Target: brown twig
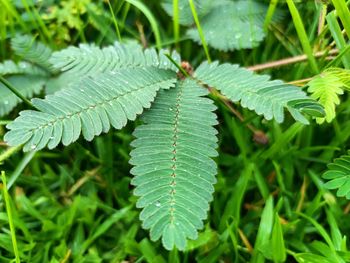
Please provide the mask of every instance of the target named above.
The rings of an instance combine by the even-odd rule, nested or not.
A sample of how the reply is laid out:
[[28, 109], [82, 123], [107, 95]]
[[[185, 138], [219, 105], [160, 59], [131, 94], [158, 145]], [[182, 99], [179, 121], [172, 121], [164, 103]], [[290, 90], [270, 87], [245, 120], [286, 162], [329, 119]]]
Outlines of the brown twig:
[[[246, 68], [252, 71], [259, 71], [272, 68], [279, 67], [305, 61], [308, 59], [306, 55], [305, 54], [297, 56], [296, 56], [283, 59], [265, 63], [252, 66]], [[337, 49], [332, 49], [328, 51], [323, 51], [317, 52], [313, 55], [317, 58], [322, 57], [325, 55], [333, 55], [338, 54], [339, 50]]]
[[301, 210], [303, 206], [304, 203], [306, 190], [308, 185], [307, 178], [308, 177], [304, 177], [303, 183], [300, 190], [300, 197], [296, 210], [297, 212], [301, 212]]
[[8, 147], [8, 144], [6, 142], [2, 141], [0, 141], [0, 147]]
[[253, 248], [248, 239], [242, 230], [238, 228], [238, 233], [243, 243], [247, 249], [249, 253], [252, 253], [253, 252]]
[[140, 36], [140, 38], [143, 48], [147, 48], [148, 44], [144, 33], [143, 25], [137, 20], [136, 22], [136, 26], [139, 32]]
[[293, 81], [288, 82], [288, 84], [299, 86], [303, 86], [308, 82], [311, 80], [312, 80], [313, 77], [309, 77], [311, 78], [307, 78]]
[[85, 175], [78, 180], [68, 191], [65, 195], [69, 197], [70, 196], [71, 196], [82, 186], [92, 178], [97, 176], [97, 174], [100, 169], [100, 167], [97, 167], [91, 171], [87, 171]]

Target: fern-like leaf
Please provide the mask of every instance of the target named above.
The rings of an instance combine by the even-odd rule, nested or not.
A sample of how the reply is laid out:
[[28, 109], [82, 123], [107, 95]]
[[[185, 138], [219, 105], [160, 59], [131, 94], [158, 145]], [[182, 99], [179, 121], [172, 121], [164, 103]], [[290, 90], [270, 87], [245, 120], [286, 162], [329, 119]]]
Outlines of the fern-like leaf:
[[34, 64], [49, 72], [54, 73], [52, 69], [50, 62], [49, 64], [49, 59], [52, 54], [52, 50], [47, 46], [42, 43], [35, 40], [32, 36], [26, 35], [18, 35], [11, 39], [11, 46], [15, 53], [17, 55], [21, 57], [25, 60]]
[[[81, 44], [78, 48], [72, 46], [58, 52], [54, 52], [50, 60], [50, 62], [55, 69], [64, 72], [59, 76], [50, 80], [46, 87], [47, 94], [50, 94], [64, 88], [68, 88], [73, 85], [75, 81], [78, 81], [88, 76], [95, 78], [97, 76], [102, 73], [111, 73], [111, 74], [120, 69], [127, 69], [153, 67], [164, 69], [178, 70], [175, 67], [164, 54], [169, 52], [165, 50], [161, 50], [158, 54], [154, 48], [143, 50], [141, 46], [135, 42], [133, 42], [126, 44], [121, 44], [116, 41], [114, 45], [101, 48], [94, 45]], [[175, 52], [172, 53], [172, 58], [180, 64], [180, 56]]]
[[311, 97], [319, 101], [323, 106], [325, 110], [325, 117], [320, 118], [316, 118], [316, 122], [321, 125], [325, 121], [329, 123], [334, 119], [336, 115], [336, 110], [335, 112], [336, 107], [340, 102], [339, 95], [343, 94], [343, 90], [342, 87], [345, 86], [343, 81], [335, 73], [330, 71], [328, 73], [327, 71], [313, 78], [308, 84], [309, 87], [307, 91], [311, 93]]
[[346, 90], [350, 91], [350, 70], [348, 69], [339, 68], [335, 67], [330, 67], [332, 68], [327, 68], [324, 72], [328, 73], [326, 74], [331, 74], [335, 76], [340, 79], [340, 80], [343, 84], [343, 88]]
[[[0, 64], [0, 75], [3, 75], [21, 94], [27, 98], [31, 98], [35, 94], [39, 93], [43, 87], [48, 77], [48, 72], [30, 63], [26, 62], [22, 62], [16, 63], [10, 60], [7, 60]], [[6, 87], [2, 84], [0, 84], [0, 117], [5, 115], [15, 108], [15, 106], [21, 102], [19, 98]]]
[[[34, 95], [39, 93], [42, 89], [47, 78], [39, 75], [19, 75], [17, 76], [11, 76], [7, 78], [7, 79], [12, 85], [16, 87], [19, 92], [25, 97], [30, 98]], [[6, 87], [0, 83], [0, 117], [7, 114], [14, 109], [17, 104], [22, 101], [15, 95]]]
[[[193, 17], [188, 0], [179, 0], [178, 3], [179, 17], [179, 21], [180, 25], [189, 26], [195, 23]], [[215, 1], [209, 0], [194, 0], [194, 4], [199, 17], [201, 18], [208, 13], [211, 9]], [[162, 6], [168, 15], [173, 17], [173, 0], [165, 0], [162, 2]]]
[[4, 139], [10, 145], [17, 145], [24, 144], [24, 151], [35, 150], [43, 149], [46, 145], [51, 149], [57, 146], [61, 140], [64, 145], [68, 145], [78, 139], [81, 132], [86, 140], [91, 140], [103, 132], [107, 132], [111, 126], [117, 129], [123, 128], [128, 120], [134, 120], [137, 114], [141, 114], [144, 108], [149, 108], [152, 101], [153, 101], [157, 91], [161, 88], [167, 89], [173, 86], [176, 80], [176, 72], [169, 70], [165, 70], [148, 67], [149, 68], [127, 69], [121, 70], [110, 73], [102, 73], [95, 79], [87, 77], [76, 83], [71, 87], [57, 92], [53, 95], [49, 95], [44, 99], [33, 99], [32, 103], [39, 111], [28, 110], [20, 112], [20, 116], [6, 127], [11, 130], [5, 135]]
[[[208, 15], [203, 18], [201, 24], [204, 35], [208, 45], [220, 50], [226, 51], [236, 49], [240, 49], [256, 47], [264, 39], [265, 35], [263, 28], [263, 23], [267, 8], [264, 4], [249, 0], [236, 1], [238, 2], [226, 1], [222, 1], [213, 8]], [[194, 40], [201, 44], [201, 40], [197, 28], [188, 30], [187, 34]]]
[[201, 97], [207, 94], [207, 90], [197, 85], [192, 79], [178, 82], [176, 88], [160, 93], [151, 109], [144, 114], [144, 125], [138, 127], [133, 134], [137, 139], [131, 143], [135, 148], [131, 153], [130, 163], [135, 166], [131, 171], [134, 176], [132, 183], [136, 188], [134, 194], [140, 197], [136, 206], [143, 209], [139, 217], [143, 222], [143, 227], [150, 230], [151, 240], [157, 240], [162, 237], [163, 246], [170, 250], [175, 246], [182, 251], [186, 247], [186, 238], [197, 239], [197, 230], [203, 227], [202, 221], [207, 217], [208, 204], [212, 199], [213, 185], [216, 181], [216, 164], [210, 157], [216, 156], [217, 140], [216, 136], [217, 132], [212, 126], [217, 124], [216, 115], [212, 112], [216, 108], [210, 99]]
[[270, 80], [270, 77], [266, 75], [256, 75], [251, 71], [241, 68], [237, 65], [225, 64], [219, 65], [217, 61], [209, 65], [206, 61], [198, 67], [194, 75], [199, 81], [211, 87], [218, 89], [221, 93], [234, 102], [240, 102], [242, 106], [255, 111], [257, 114], [262, 115], [268, 120], [274, 119], [278, 122], [284, 121], [284, 109], [288, 110], [296, 120], [306, 124], [308, 123], [307, 119], [301, 114], [303, 112], [320, 117], [324, 115], [323, 107], [315, 101], [308, 98], [305, 93], [298, 88], [292, 85], [286, 84], [279, 80]]
[[341, 197], [345, 197], [350, 200], [350, 152], [348, 152], [348, 154], [335, 159], [334, 162], [328, 165], [329, 170], [328, 170], [323, 174], [323, 178], [327, 180], [329, 180], [325, 185], [326, 188], [331, 189], [338, 189], [337, 192], [337, 196]]
[[[50, 60], [50, 61], [55, 68], [62, 71], [66, 71], [77, 76], [89, 76], [103, 72], [109, 72], [124, 68], [133, 68], [148, 67], [150, 66], [159, 68], [176, 70], [176, 68], [163, 53], [170, 53], [167, 51], [163, 50], [158, 54], [154, 48], [143, 50], [139, 44], [133, 42], [128, 44], [121, 44], [117, 42], [112, 46], [104, 47], [102, 49], [93, 45], [82, 44], [77, 47], [70, 47], [58, 52], [54, 52]], [[175, 51], [171, 56], [179, 63], [180, 57]]]
[[11, 75], [26, 74], [33, 75], [48, 76], [47, 72], [40, 68], [30, 63], [23, 61], [16, 63], [14, 61], [10, 60], [6, 60], [2, 63], [0, 63], [0, 75]]

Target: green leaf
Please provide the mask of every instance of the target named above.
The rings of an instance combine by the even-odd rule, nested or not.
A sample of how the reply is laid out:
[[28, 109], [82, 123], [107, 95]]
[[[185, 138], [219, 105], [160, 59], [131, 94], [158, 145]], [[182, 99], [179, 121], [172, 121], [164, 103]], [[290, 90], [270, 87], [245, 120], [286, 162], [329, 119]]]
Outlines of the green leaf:
[[322, 177], [327, 180], [329, 180], [324, 186], [328, 189], [338, 189], [337, 194], [337, 196], [345, 197], [350, 200], [350, 156], [348, 152], [348, 155], [344, 155], [339, 158], [336, 158], [332, 163], [328, 165], [328, 170], [324, 173]]
[[87, 78], [83, 78], [80, 82], [76, 82], [72, 87], [57, 92], [53, 95], [49, 95], [44, 99], [33, 99], [32, 104], [41, 111], [26, 110], [21, 112], [19, 117], [13, 122], [6, 126], [10, 131], [3, 137], [9, 145], [17, 145], [24, 144], [24, 151], [37, 150], [44, 148], [47, 144], [50, 149], [55, 147], [61, 142], [66, 146], [77, 140], [82, 132], [84, 138], [89, 141], [103, 132], [108, 132], [111, 126], [117, 129], [124, 127], [128, 120], [135, 120], [136, 116], [142, 113], [144, 108], [149, 108], [151, 103], [154, 99], [158, 90], [162, 88], [165, 89], [172, 87], [176, 80], [176, 73], [170, 70], [158, 69], [151, 67], [146, 68], [128, 69], [121, 69], [112, 73], [101, 73], [97, 79]]
[[32, 63], [49, 72], [54, 73], [54, 71], [51, 66], [49, 62], [49, 58], [51, 57], [52, 51], [51, 49], [42, 43], [35, 40], [32, 36], [26, 35], [18, 35], [11, 39], [11, 46], [15, 53], [17, 55], [21, 57], [25, 60]]
[[26, 74], [43, 76], [47, 76], [49, 74], [42, 69], [30, 63], [23, 61], [16, 63], [10, 60], [6, 60], [2, 62], [4, 63], [0, 63], [0, 74], [3, 75], [13, 75]]
[[[21, 94], [27, 98], [31, 98], [34, 94], [38, 94], [43, 88], [46, 81], [45, 77], [38, 75], [15, 75], [6, 78]], [[21, 102], [21, 101], [18, 97], [2, 84], [0, 82], [0, 117], [5, 115], [14, 109], [17, 104]]]
[[267, 247], [265, 244], [269, 242], [268, 239], [271, 235], [274, 222], [273, 217], [274, 219], [273, 204], [273, 199], [270, 195], [266, 202], [264, 209], [261, 215], [260, 225], [258, 230], [254, 247], [253, 254], [251, 262], [253, 263], [257, 263], [264, 262], [264, 259], [263, 254], [267, 254], [266, 253], [263, 248]]
[[[193, 18], [188, 0], [179, 0], [178, 2], [179, 16], [179, 23], [182, 25], [189, 26], [195, 23]], [[194, 2], [196, 10], [200, 18], [201, 17], [202, 17], [210, 11], [214, 1], [210, 0], [195, 0]], [[167, 13], [169, 15], [173, 17], [173, 0], [165, 0], [163, 1], [162, 2], [162, 6]]]
[[[207, 15], [202, 18], [201, 24], [207, 43], [214, 48], [225, 51], [237, 49], [252, 48], [258, 46], [260, 42], [264, 39], [265, 33], [263, 28], [264, 20], [267, 10], [267, 6], [263, 3], [251, 0], [242, 0], [240, 1], [218, 1], [213, 7]], [[187, 34], [194, 40], [200, 43], [200, 39], [197, 30], [194, 28], [188, 30]]]
[[304, 92], [297, 87], [292, 85], [286, 84], [279, 80], [270, 80], [270, 77], [266, 75], [256, 75], [252, 72], [237, 65], [225, 64], [220, 65], [216, 62], [209, 64], [205, 61], [196, 70], [194, 76], [203, 83], [211, 87], [218, 89], [221, 93], [234, 102], [240, 102], [243, 107], [253, 110], [258, 114], [263, 116], [268, 120], [274, 119], [278, 122], [284, 121], [284, 109], [287, 109], [295, 119], [303, 123], [309, 123], [301, 113], [312, 113], [316, 112], [318, 117], [323, 115], [323, 108], [315, 101], [306, 96]]
[[[28, 98], [32, 98], [34, 94], [38, 94], [41, 91], [49, 76], [49, 73], [41, 68], [30, 63], [24, 61], [16, 63], [10, 60], [7, 60], [0, 64], [0, 75], [4, 75], [7, 81], [9, 81], [24, 97]], [[2, 84], [0, 84], [0, 117], [1, 117], [7, 114], [15, 108], [15, 106], [22, 102], [19, 98], [6, 87]]]
[[138, 127], [133, 134], [137, 138], [131, 143], [135, 149], [130, 153], [131, 157], [130, 163], [135, 166], [130, 172], [135, 176], [131, 183], [136, 186], [134, 194], [140, 197], [136, 206], [143, 209], [139, 218], [143, 221], [143, 228], [150, 229], [151, 240], [157, 240], [162, 237], [162, 242], [166, 249], [170, 250], [176, 247], [180, 250], [184, 250], [186, 245], [186, 239], [197, 239], [197, 230], [203, 227], [202, 220], [206, 219], [210, 201], [212, 200], [213, 186], [215, 182], [216, 164], [210, 157], [217, 156], [216, 148], [217, 144], [216, 131], [212, 126], [217, 124], [216, 116], [213, 112], [216, 108], [210, 99], [201, 97], [208, 94], [207, 90], [199, 86], [192, 80], [186, 80], [178, 83], [175, 89], [161, 91], [151, 110], [145, 113], [144, 118], [145, 124]]
[[[206, 42], [210, 46], [216, 49], [227, 51], [230, 50], [256, 47], [265, 38], [265, 33], [263, 28], [265, 16], [269, 7], [260, 1], [249, 0], [231, 1], [226, 0], [216, 1], [205, 0], [201, 1], [194, 1], [195, 7]], [[185, 26], [190, 26], [194, 24], [194, 20], [188, 0], [179, 0], [179, 23]], [[197, 28], [193, 27], [187, 30], [187, 35], [193, 40], [201, 44], [203, 43], [198, 32]], [[166, 12], [173, 17], [173, 0], [165, 0], [162, 5]], [[274, 20], [279, 19], [282, 13], [276, 9]]]
[[[170, 69], [177, 72], [177, 69], [164, 54], [169, 52], [165, 50], [161, 50], [159, 53], [153, 48], [143, 50], [141, 46], [135, 42], [131, 42], [126, 44], [121, 44], [117, 41], [113, 45], [102, 48], [100, 48], [94, 45], [80, 44], [79, 47], [75, 47], [71, 46], [63, 50], [54, 53], [50, 59], [50, 62], [55, 69], [63, 72], [64, 73], [50, 80], [47, 85], [46, 90], [50, 94], [62, 89], [71, 87], [75, 82], [80, 81], [84, 78], [89, 76], [96, 79], [101, 73], [108, 73], [115, 74], [116, 71], [120, 69], [125, 69], [144, 68], [151, 67], [163, 69]], [[174, 60], [178, 63], [180, 63], [180, 57], [175, 51], [171, 55]]]
[[311, 97], [318, 100], [325, 110], [325, 117], [321, 118], [320, 117], [316, 118], [316, 123], [321, 124], [325, 121], [329, 123], [334, 119], [336, 115], [335, 108], [340, 102], [339, 95], [343, 94], [343, 88], [344, 84], [340, 78], [333, 73], [329, 71], [329, 72], [326, 71], [312, 79], [308, 84], [309, 87], [307, 92], [311, 93]]
[[285, 262], [286, 258], [286, 251], [284, 243], [283, 232], [279, 217], [277, 213], [276, 212], [271, 238], [271, 244], [272, 258], [274, 262]]
[[[133, 42], [126, 44], [121, 44], [116, 41], [114, 45], [101, 48], [94, 45], [80, 44], [79, 47], [69, 47], [61, 51], [54, 52], [50, 60], [54, 68], [62, 71], [66, 71], [79, 77], [86, 76], [91, 76], [105, 72], [109, 72], [125, 68], [140, 68], [152, 66], [157, 68], [177, 70], [177, 69], [164, 54], [169, 52], [165, 50], [161, 50], [158, 54], [154, 48], [143, 50], [141, 46], [135, 42]], [[177, 62], [181, 61], [179, 55], [175, 52], [173, 52], [172, 57]]]

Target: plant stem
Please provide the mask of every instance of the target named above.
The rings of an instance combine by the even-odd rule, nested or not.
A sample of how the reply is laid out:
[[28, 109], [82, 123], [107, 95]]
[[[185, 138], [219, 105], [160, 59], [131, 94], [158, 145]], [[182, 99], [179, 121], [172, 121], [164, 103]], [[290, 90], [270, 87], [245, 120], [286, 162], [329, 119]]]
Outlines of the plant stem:
[[315, 74], [319, 73], [319, 69], [315, 59], [313, 55], [312, 49], [303, 24], [302, 20], [298, 11], [293, 1], [294, 0], [286, 0], [288, 6], [292, 17], [293, 21], [295, 27], [300, 41], [303, 49], [308, 58], [310, 65]]
[[211, 63], [211, 60], [206, 41], [200, 24], [198, 16], [196, 11], [195, 6], [193, 2], [193, 0], [189, 0], [189, 2], [193, 17], [197, 27], [198, 32], [200, 36], [201, 41], [206, 55], [208, 62]]
[[120, 33], [118, 24], [114, 13], [113, 8], [110, 2], [110, 0], [107, 0], [108, 5], [111, 13], [112, 14], [112, 18], [115, 28], [119, 43], [120, 42], [122, 41]]
[[35, 108], [33, 104], [28, 100], [19, 92], [17, 90], [13, 85], [0, 75], [0, 82], [3, 84], [12, 92], [18, 97], [25, 103], [32, 108]]
[[6, 206], [6, 210], [8, 218], [10, 229], [12, 241], [13, 248], [15, 256], [15, 261], [16, 263], [20, 263], [19, 251], [18, 249], [15, 231], [15, 227], [13, 221], [12, 213], [9, 195], [8, 192], [6, 182], [6, 178], [5, 173], [3, 170], [1, 173], [2, 182], [3, 186], [2, 185], [3, 194]]
[[288, 84], [299, 86], [303, 86], [308, 82], [313, 79], [312, 78], [312, 77], [309, 78], [301, 79], [288, 82]]
[[174, 13], [173, 21], [173, 25], [174, 35], [175, 43], [177, 44], [179, 41], [179, 9], [178, 5], [179, 0], [173, 0], [173, 15]]
[[[287, 65], [295, 63], [304, 61], [308, 59], [308, 55], [303, 54], [303, 55], [296, 56], [283, 59], [265, 63], [247, 67], [247, 69], [254, 71], [258, 71], [266, 69], [278, 67]], [[333, 55], [339, 53], [338, 49], [332, 49], [328, 51], [324, 51], [316, 52], [313, 56], [317, 57], [321, 57], [327, 54], [329, 55]]]

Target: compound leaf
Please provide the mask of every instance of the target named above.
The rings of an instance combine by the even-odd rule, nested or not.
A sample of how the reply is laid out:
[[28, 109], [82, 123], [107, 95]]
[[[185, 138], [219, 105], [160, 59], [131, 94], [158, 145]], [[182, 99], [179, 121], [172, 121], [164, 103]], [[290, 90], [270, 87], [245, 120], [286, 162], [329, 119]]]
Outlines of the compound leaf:
[[[102, 48], [97, 47], [94, 45], [80, 44], [79, 47], [69, 47], [61, 51], [54, 52], [50, 60], [54, 68], [62, 71], [66, 71], [77, 76], [90, 76], [104, 72], [111, 72], [123, 68], [136, 68], [153, 66], [159, 68], [176, 70], [176, 68], [163, 53], [170, 53], [166, 50], [162, 50], [158, 53], [154, 48], [143, 50], [139, 44], [133, 42], [126, 44], [122, 44], [115, 42], [114, 46], [109, 46]], [[177, 62], [181, 61], [179, 55], [175, 52], [173, 52], [172, 56]]]
[[329, 164], [328, 165], [328, 170], [324, 173], [322, 177], [327, 180], [330, 180], [324, 185], [328, 189], [338, 189], [337, 192], [337, 196], [341, 197], [345, 197], [350, 200], [350, 152], [346, 155], [344, 155], [339, 158], [336, 158], [333, 163]]
[[[46, 81], [46, 77], [38, 75], [15, 75], [7, 77], [7, 81], [9, 81], [21, 94], [27, 98], [30, 98], [39, 93], [42, 89]], [[15, 108], [17, 104], [22, 101], [15, 95], [6, 87], [0, 83], [0, 117], [7, 114]]]
[[213, 185], [216, 181], [216, 163], [210, 158], [218, 155], [216, 150], [217, 144], [216, 131], [212, 126], [217, 124], [216, 116], [213, 112], [216, 108], [211, 100], [202, 96], [207, 95], [208, 91], [192, 80], [178, 81], [176, 88], [166, 91], [161, 91], [150, 111], [144, 113], [144, 125], [139, 126], [134, 133], [136, 139], [131, 143], [134, 148], [131, 153], [130, 163], [135, 166], [130, 172], [135, 176], [131, 183], [136, 186], [134, 194], [140, 197], [136, 206], [143, 209], [139, 218], [143, 221], [143, 227], [150, 230], [151, 240], [162, 238], [162, 243], [166, 249], [171, 250], [174, 246], [181, 250], [185, 248], [187, 239], [197, 239], [197, 230], [203, 227], [202, 220], [206, 219], [207, 213], [214, 189]]
[[[263, 28], [264, 18], [267, 11], [267, 8], [265, 4], [250, 0], [243, 0], [234, 2], [230, 1], [219, 1], [201, 21], [201, 26], [207, 43], [214, 48], [225, 51], [236, 49], [240, 49], [256, 47], [264, 39], [265, 35]], [[199, 43], [202, 43], [197, 29], [193, 28], [188, 30], [187, 34], [194, 40]]]
[[324, 116], [324, 111], [321, 105], [314, 100], [307, 97], [305, 93], [295, 86], [287, 84], [279, 80], [270, 80], [270, 77], [266, 75], [256, 75], [252, 72], [237, 65], [225, 64], [220, 65], [216, 62], [209, 64], [206, 61], [199, 66], [195, 72], [194, 77], [203, 83], [211, 87], [218, 89], [221, 93], [234, 102], [240, 102], [243, 107], [253, 110], [258, 114], [263, 116], [268, 120], [274, 119], [278, 122], [284, 121], [284, 107], [290, 112], [295, 119], [303, 123], [308, 124], [307, 119], [300, 113], [306, 113], [320, 117]]
[[[32, 98], [34, 95], [39, 93], [42, 89], [48, 77], [48, 72], [30, 63], [24, 61], [17, 63], [10, 60], [7, 60], [0, 64], [0, 75], [3, 75], [24, 97], [28, 98]], [[5, 115], [15, 108], [15, 106], [21, 102], [19, 98], [6, 87], [2, 84], [0, 84], [0, 117]]]
[[[195, 23], [193, 17], [188, 0], [179, 0], [178, 2], [179, 18], [179, 23], [182, 25], [189, 26]], [[208, 13], [211, 9], [215, 1], [209, 0], [194, 0], [194, 4], [199, 17], [202, 17]], [[162, 2], [162, 6], [167, 13], [168, 15], [173, 16], [173, 0], [165, 0]]]
[[329, 123], [336, 117], [336, 107], [340, 102], [339, 95], [343, 94], [345, 90], [350, 90], [350, 70], [339, 68], [328, 68], [323, 72], [312, 79], [307, 85], [309, 86], [308, 90], [311, 94], [311, 97], [319, 101], [321, 105], [325, 108], [325, 117], [321, 118], [316, 118], [317, 123], [321, 124], [325, 121]]
[[34, 64], [49, 72], [54, 73], [54, 71], [51, 66], [49, 62], [49, 58], [50, 58], [52, 54], [52, 50], [41, 42], [35, 40], [32, 36], [26, 35], [18, 35], [11, 39], [11, 46], [15, 53], [17, 55], [21, 57], [25, 60]]
[[50, 149], [55, 147], [61, 142], [66, 146], [78, 139], [81, 132], [86, 140], [91, 140], [103, 132], [108, 132], [110, 126], [119, 129], [126, 125], [127, 120], [135, 120], [137, 114], [141, 114], [144, 108], [149, 108], [157, 92], [161, 88], [166, 89], [172, 87], [176, 80], [176, 73], [170, 70], [158, 69], [151, 67], [146, 68], [130, 69], [119, 70], [112, 73], [101, 73], [96, 80], [88, 77], [76, 83], [71, 87], [57, 92], [53, 95], [49, 95], [44, 99], [33, 99], [32, 103], [40, 111], [26, 110], [21, 112], [19, 117], [13, 122], [6, 126], [10, 130], [4, 137], [5, 141], [10, 145], [16, 145], [25, 144], [23, 150], [26, 151], [43, 149], [47, 144]]
[[[113, 74], [120, 69], [128, 69], [153, 67], [163, 69], [170, 69], [176, 71], [176, 68], [164, 54], [169, 52], [165, 50], [161, 50], [159, 53], [153, 48], [144, 50], [140, 45], [135, 42], [124, 44], [117, 42], [114, 45], [100, 48], [94, 45], [82, 44], [77, 47], [72, 46], [58, 52], [54, 52], [50, 60], [53, 66], [56, 70], [63, 71], [63, 73], [57, 77], [50, 80], [47, 85], [46, 89], [47, 93], [51, 94], [61, 89], [71, 87], [74, 83], [88, 76], [95, 78], [102, 73], [109, 73]], [[172, 53], [172, 58], [179, 63], [180, 59], [179, 55], [175, 52]]]

